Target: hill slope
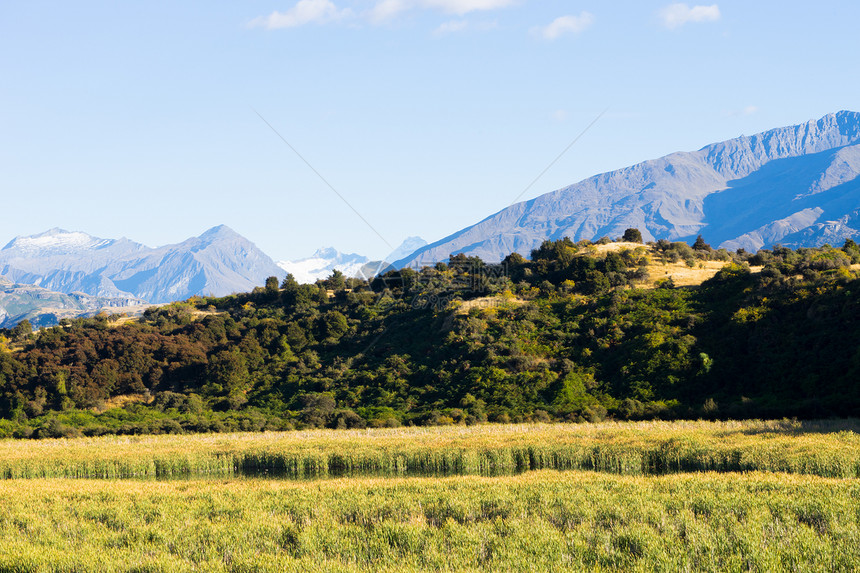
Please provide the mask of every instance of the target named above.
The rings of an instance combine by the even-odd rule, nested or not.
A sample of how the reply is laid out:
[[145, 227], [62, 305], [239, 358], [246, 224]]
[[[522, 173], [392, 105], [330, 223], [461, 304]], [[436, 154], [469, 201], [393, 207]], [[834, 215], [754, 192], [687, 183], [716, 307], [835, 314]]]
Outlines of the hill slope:
[[630, 227], [640, 228], [646, 240], [658, 239], [685, 240], [702, 233], [710, 243], [734, 250], [741, 247], [751, 252], [778, 243], [794, 247], [841, 243], [845, 238], [860, 235], [860, 114], [844, 111], [811, 122], [709, 145], [695, 152], [674, 154], [616, 171], [606, 173], [505, 209], [472, 226], [429, 245], [396, 263], [396, 267], [418, 266], [446, 260], [449, 255], [460, 252], [495, 263], [514, 250], [525, 256], [547, 239], [617, 237]]
[[[352, 280], [345, 286], [284, 284], [229, 297], [200, 299], [149, 309], [141, 320], [111, 326], [108, 316], [85, 319], [30, 335], [26, 330], [0, 331], [0, 419], [0, 435], [59, 435], [64, 425], [77, 425], [87, 434], [200, 431], [302, 427], [346, 427], [521, 421], [723, 417], [856, 416], [860, 410], [860, 363], [855, 342], [860, 334], [860, 281], [853, 266], [860, 263], [860, 248], [849, 242], [840, 248], [762, 251], [752, 256], [663, 241], [649, 249], [640, 245], [596, 246], [563, 240], [543, 243], [531, 261], [511, 256], [505, 266], [487, 266], [477, 259], [454, 257], [446, 265], [387, 273], [370, 283]], [[675, 281], [696, 276], [677, 273], [685, 268], [707, 279], [697, 287], [676, 288]]]

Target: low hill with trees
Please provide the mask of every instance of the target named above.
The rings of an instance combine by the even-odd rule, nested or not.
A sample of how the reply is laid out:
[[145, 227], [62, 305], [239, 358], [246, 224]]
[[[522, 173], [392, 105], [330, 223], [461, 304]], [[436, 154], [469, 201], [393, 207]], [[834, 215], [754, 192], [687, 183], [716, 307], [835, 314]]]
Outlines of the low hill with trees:
[[272, 278], [249, 293], [218, 298], [195, 298], [150, 310], [138, 321], [103, 315], [33, 332], [25, 327], [0, 332], [0, 436], [26, 437], [305, 428], [536, 421], [582, 422], [606, 419], [796, 417], [853, 416], [860, 411], [860, 354], [856, 342], [860, 333], [860, 281], [853, 265], [860, 263], [860, 248], [850, 239], [840, 248], [775, 248], [753, 254], [713, 249], [700, 239], [693, 245], [661, 241], [651, 244], [573, 241], [545, 241], [528, 260], [514, 253], [496, 266], [462, 254], [429, 268], [395, 270], [370, 282], [345, 278], [338, 272], [312, 286]]

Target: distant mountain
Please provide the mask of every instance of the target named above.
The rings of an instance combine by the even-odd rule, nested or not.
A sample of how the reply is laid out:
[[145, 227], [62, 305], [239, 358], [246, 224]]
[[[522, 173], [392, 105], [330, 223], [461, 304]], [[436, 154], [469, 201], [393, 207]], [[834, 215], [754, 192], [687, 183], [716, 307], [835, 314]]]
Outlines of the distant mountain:
[[371, 262], [367, 257], [356, 254], [344, 254], [333, 248], [322, 248], [309, 257], [293, 261], [278, 261], [278, 266], [284, 271], [293, 275], [299, 283], [311, 284], [318, 280], [328, 278], [335, 269], [339, 270], [346, 276], [351, 278], [359, 276], [363, 277], [364, 267]]
[[293, 275], [296, 280], [300, 283], [310, 284], [329, 277], [336, 268], [348, 278], [357, 278], [370, 279], [385, 269], [390, 267], [392, 262], [401, 259], [427, 244], [425, 240], [420, 237], [409, 237], [382, 261], [371, 261], [368, 257], [352, 253], [344, 254], [331, 247], [318, 250], [310, 257], [293, 261], [281, 261], [277, 263], [282, 270]]
[[509, 207], [477, 223], [396, 261], [396, 267], [430, 264], [461, 252], [495, 263], [514, 250], [526, 256], [544, 240], [568, 237], [574, 240], [619, 237], [627, 227], [639, 228], [645, 239], [689, 240], [701, 233], [709, 243], [731, 249], [743, 248], [752, 251], [778, 243], [791, 247], [820, 245], [826, 242], [838, 244], [860, 232], [860, 113], [844, 111], [814, 121], [710, 145], [695, 152], [671, 154], [665, 157], [590, 178], [570, 186]]
[[0, 276], [0, 328], [11, 328], [26, 318], [35, 327], [55, 325], [61, 318], [75, 318], [83, 316], [93, 315], [103, 310], [114, 313], [138, 314], [148, 305], [140, 299], [126, 297], [114, 298], [98, 297], [78, 292], [70, 294], [53, 292], [34, 285], [16, 284]]
[[210, 229], [201, 235], [176, 244], [153, 249], [126, 239], [101, 239], [84, 233], [53, 229], [37, 235], [15, 238], [0, 251], [0, 274], [16, 283], [36, 285], [55, 292], [66, 293], [79, 292], [98, 297], [139, 299], [153, 303], [171, 302], [197, 295], [224, 295], [236, 292], [244, 292], [263, 284], [267, 276], [283, 276], [281, 269], [252, 243], [224, 225]]
[[384, 260], [389, 263], [393, 263], [410, 255], [417, 250], [422, 248], [428, 244], [426, 240], [418, 236], [411, 236], [404, 240], [399, 247], [398, 247], [387, 256], [386, 256]]

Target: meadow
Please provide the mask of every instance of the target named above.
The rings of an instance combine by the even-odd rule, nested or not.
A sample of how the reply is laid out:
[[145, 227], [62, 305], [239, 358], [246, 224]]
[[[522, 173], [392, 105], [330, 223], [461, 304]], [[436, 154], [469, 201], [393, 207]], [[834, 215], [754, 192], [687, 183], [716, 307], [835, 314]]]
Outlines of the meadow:
[[589, 472], [540, 471], [508, 477], [392, 478], [341, 479], [300, 482], [269, 480], [185, 481], [13, 480], [0, 483], [0, 571], [549, 571], [572, 570], [621, 571], [853, 571], [860, 561], [860, 484], [856, 480], [775, 474], [687, 474], [655, 477], [606, 475]]
[[670, 473], [711, 471], [724, 472], [770, 471], [847, 478], [860, 477], [860, 423], [856, 421], [742, 421], [608, 422], [593, 424], [536, 424], [420, 427], [385, 429], [144, 436], [112, 436], [20, 442], [10, 440], [0, 441], [0, 478], [121, 478], [218, 477], [268, 475], [287, 478], [307, 478], [349, 476], [394, 476], [507, 475], [540, 469], [596, 471], [625, 475], [657, 475]]
[[860, 442], [857, 421], [802, 422], [782, 421], [497, 425], [370, 430], [182, 436], [105, 437], [89, 439], [0, 442], [4, 480], [0, 480], [0, 571], [138, 571], [617, 571], [854, 571], [860, 564]]

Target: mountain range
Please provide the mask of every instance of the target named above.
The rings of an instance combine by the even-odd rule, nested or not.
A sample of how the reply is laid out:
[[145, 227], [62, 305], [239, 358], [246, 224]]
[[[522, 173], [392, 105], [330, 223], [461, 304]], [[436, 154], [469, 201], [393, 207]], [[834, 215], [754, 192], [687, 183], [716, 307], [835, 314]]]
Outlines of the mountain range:
[[426, 245], [426, 241], [420, 237], [408, 237], [403, 243], [382, 260], [371, 260], [367, 257], [353, 253], [349, 254], [342, 253], [331, 247], [318, 250], [310, 257], [292, 261], [278, 261], [278, 266], [288, 273], [292, 274], [299, 283], [309, 284], [321, 279], [327, 279], [336, 269], [349, 278], [356, 278], [369, 279], [390, 267], [393, 262], [407, 256], [416, 250]]
[[100, 312], [138, 314], [149, 305], [183, 300], [196, 295], [222, 296], [236, 292], [246, 292], [262, 285], [269, 276], [283, 277], [289, 271], [300, 282], [309, 283], [328, 278], [336, 268], [349, 277], [370, 279], [381, 270], [390, 267], [390, 262], [405, 256], [427, 243], [419, 237], [409, 237], [384, 260], [374, 261], [357, 254], [342, 254], [331, 248], [318, 250], [311, 258], [276, 263], [245, 238], [223, 225], [180, 243], [153, 249], [127, 239], [103, 239], [81, 232], [54, 228], [38, 235], [16, 237], [0, 250], [0, 328], [8, 328], [27, 318], [35, 327], [55, 324], [61, 319], [92, 315]]
[[629, 227], [639, 228], [645, 239], [691, 240], [701, 233], [708, 242], [732, 250], [743, 248], [750, 252], [779, 243], [791, 247], [839, 243], [860, 233], [860, 114], [843, 110], [814, 121], [709, 145], [695, 152], [681, 152], [593, 177], [528, 201], [517, 203], [471, 226], [424, 247], [394, 263], [396, 267], [420, 266], [446, 260], [451, 254], [462, 253], [496, 263], [513, 251], [526, 256], [544, 240], [568, 237], [574, 240], [618, 237]]
[[153, 248], [125, 239], [102, 239], [80, 232], [71, 232], [56, 228], [37, 235], [14, 238], [0, 252], [0, 275], [14, 283], [34, 285], [59, 293], [78, 293], [110, 299], [134, 299], [136, 305], [140, 302], [159, 303], [183, 300], [195, 295], [224, 295], [236, 292], [245, 292], [264, 283], [268, 276], [284, 276], [283, 271], [250, 241], [222, 224], [181, 243]]
[[814, 121], [712, 144], [693, 152], [680, 152], [594, 177], [507, 208], [430, 245], [418, 237], [411, 237], [382, 261], [322, 248], [309, 258], [276, 263], [251, 242], [222, 224], [181, 243], [151, 248], [127, 239], [102, 239], [84, 233], [53, 229], [37, 235], [17, 237], [0, 250], [0, 277], [5, 277], [0, 298], [0, 324], [40, 311], [66, 310], [84, 312], [99, 308], [170, 302], [198, 295], [220, 295], [249, 291], [270, 277], [291, 273], [302, 283], [328, 277], [336, 268], [349, 277], [369, 278], [391, 267], [420, 266], [446, 260], [451, 254], [462, 253], [496, 263], [513, 251], [527, 256], [544, 241], [569, 237], [574, 240], [620, 237], [627, 228], [639, 228], [645, 240], [665, 239], [690, 241], [699, 234], [715, 246], [753, 251], [779, 243], [791, 247], [840, 244], [847, 238], [860, 236], [860, 114], [843, 110]]

